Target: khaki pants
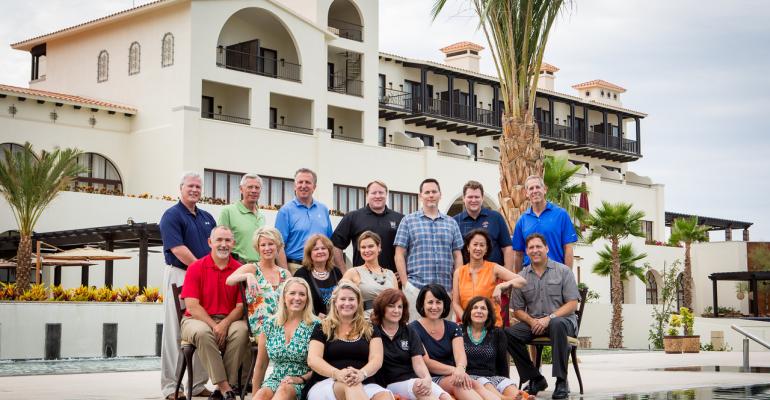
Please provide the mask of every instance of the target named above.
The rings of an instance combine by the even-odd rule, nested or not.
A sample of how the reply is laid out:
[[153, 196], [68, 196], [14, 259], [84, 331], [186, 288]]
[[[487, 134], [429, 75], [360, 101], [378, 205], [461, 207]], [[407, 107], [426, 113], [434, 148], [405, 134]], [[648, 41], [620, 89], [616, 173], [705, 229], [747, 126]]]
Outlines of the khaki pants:
[[304, 267], [303, 266], [302, 264], [291, 263], [288, 263], [288, 269], [291, 275], [293, 276], [296, 271]]
[[[220, 353], [213, 331], [205, 322], [188, 317], [184, 317], [181, 327], [181, 338], [195, 345], [197, 354], [208, 374], [213, 384], [217, 384], [226, 380], [232, 385], [238, 384], [238, 371], [244, 359], [244, 353], [249, 353], [248, 330], [246, 324], [243, 320], [234, 321], [229, 327], [226, 341], [224, 354]], [[246, 365], [243, 369], [247, 369], [250, 365]]]

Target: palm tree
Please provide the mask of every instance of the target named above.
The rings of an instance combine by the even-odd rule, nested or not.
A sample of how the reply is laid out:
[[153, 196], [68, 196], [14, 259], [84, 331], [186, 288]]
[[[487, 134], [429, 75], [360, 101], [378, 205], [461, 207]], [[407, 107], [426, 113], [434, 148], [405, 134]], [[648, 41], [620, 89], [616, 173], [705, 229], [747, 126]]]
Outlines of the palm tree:
[[21, 292], [29, 287], [29, 280], [33, 229], [48, 204], [55, 198], [59, 191], [67, 187], [78, 174], [87, 170], [76, 162], [82, 151], [75, 149], [56, 149], [51, 152], [43, 151], [36, 155], [30, 143], [26, 143], [20, 151], [5, 149], [4, 158], [0, 160], [0, 191], [10, 205], [17, 223], [20, 238], [17, 252], [16, 285]]
[[583, 193], [588, 194], [588, 188], [582, 183], [575, 184], [570, 182], [574, 174], [582, 167], [571, 164], [566, 157], [546, 156], [544, 160], [544, 170], [543, 179], [547, 188], [546, 199], [551, 202], [565, 209], [572, 216], [576, 226], [576, 231], [580, 232], [578, 224], [584, 222], [587, 216], [587, 211], [574, 203], [575, 198]]
[[596, 209], [593, 214], [589, 216], [587, 222], [591, 230], [588, 240], [590, 244], [601, 238], [610, 241], [612, 263], [610, 276], [611, 280], [611, 292], [613, 316], [612, 316], [609, 348], [621, 348], [623, 340], [622, 329], [623, 322], [622, 313], [622, 286], [620, 256], [620, 241], [630, 235], [640, 237], [644, 236], [641, 227], [640, 221], [644, 216], [644, 212], [632, 210], [632, 205], [627, 203], [610, 203], [603, 201], [602, 206]]
[[[499, 197], [502, 212], [511, 229], [528, 206], [523, 188], [526, 178], [531, 175], [542, 176], [543, 164], [543, 155], [537, 127], [534, 121], [535, 97], [540, 68], [551, 28], [564, 3], [564, 0], [469, 0], [478, 17], [491, 51], [500, 85], [504, 108], [501, 122], [503, 133], [499, 141], [500, 153], [500, 181], [501, 191]], [[435, 0], [432, 12], [434, 19], [441, 13], [448, 0]]]
[[671, 235], [669, 239], [669, 243], [677, 245], [684, 244], [685, 250], [683, 296], [684, 297], [682, 306], [692, 310], [693, 290], [692, 268], [691, 261], [691, 245], [695, 242], [708, 241], [708, 227], [699, 225], [696, 215], [688, 218], [678, 218], [674, 220], [671, 229]]
[[[646, 281], [645, 273], [648, 268], [645, 266], [641, 267], [636, 265], [637, 262], [647, 257], [647, 253], [636, 254], [631, 243], [624, 243], [619, 248], [620, 276], [622, 281], [628, 281], [633, 275], [645, 283]], [[593, 273], [602, 276], [610, 276], [612, 271], [612, 249], [606, 244], [604, 249], [598, 253], [600, 259], [593, 267]]]

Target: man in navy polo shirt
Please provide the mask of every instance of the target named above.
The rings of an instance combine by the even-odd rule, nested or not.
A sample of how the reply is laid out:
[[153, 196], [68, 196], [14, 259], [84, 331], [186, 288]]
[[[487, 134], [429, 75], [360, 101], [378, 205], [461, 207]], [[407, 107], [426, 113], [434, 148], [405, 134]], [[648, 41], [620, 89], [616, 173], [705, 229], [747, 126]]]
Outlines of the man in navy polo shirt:
[[[164, 274], [164, 298], [169, 300], [164, 302], [164, 320], [161, 353], [161, 383], [162, 395], [168, 399], [173, 399], [176, 380], [175, 376], [180, 336], [180, 329], [173, 300], [171, 284], [183, 285], [188, 265], [207, 255], [211, 250], [208, 244], [209, 236], [216, 223], [212, 215], [196, 206], [201, 197], [202, 181], [201, 176], [193, 171], [183, 174], [180, 185], [180, 201], [164, 212], [159, 224], [163, 245], [166, 266]], [[204, 386], [208, 379], [208, 375], [196, 356], [193, 366], [194, 386], [192, 392], [198, 396], [207, 396], [211, 393]], [[180, 392], [180, 399], [184, 395]]]
[[546, 200], [545, 196], [547, 188], [540, 176], [534, 175], [528, 177], [525, 182], [526, 195], [530, 203], [530, 208], [520, 216], [515, 227], [512, 242], [515, 253], [514, 264], [516, 271], [520, 271], [522, 267], [530, 264], [529, 258], [524, 255], [525, 246], [525, 238], [534, 233], [539, 233], [544, 236], [548, 245], [548, 258], [572, 268], [573, 262], [573, 245], [578, 239], [572, 220], [566, 210]]
[[301, 168], [295, 174], [294, 180], [295, 188], [295, 198], [281, 207], [276, 217], [275, 228], [281, 233], [285, 246], [278, 256], [278, 263], [283, 267], [287, 267], [292, 274], [298, 269], [302, 267], [302, 262], [306, 240], [314, 234], [320, 233], [330, 238], [332, 234], [332, 227], [327, 206], [313, 198], [314, 191], [317, 183], [317, 176], [315, 172], [306, 168]]

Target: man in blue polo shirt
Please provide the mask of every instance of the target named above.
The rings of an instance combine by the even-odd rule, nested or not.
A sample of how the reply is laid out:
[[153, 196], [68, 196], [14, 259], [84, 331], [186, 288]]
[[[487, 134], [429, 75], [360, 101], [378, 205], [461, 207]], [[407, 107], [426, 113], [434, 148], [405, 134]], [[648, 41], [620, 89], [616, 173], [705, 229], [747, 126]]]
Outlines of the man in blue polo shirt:
[[[164, 212], [159, 224], [163, 245], [164, 254], [166, 265], [164, 275], [164, 298], [169, 300], [164, 302], [164, 320], [161, 351], [161, 387], [164, 398], [173, 399], [176, 380], [175, 376], [180, 336], [179, 324], [176, 313], [171, 284], [182, 286], [188, 265], [209, 254], [211, 250], [208, 244], [209, 236], [216, 223], [212, 215], [196, 206], [201, 197], [202, 181], [201, 176], [193, 171], [183, 174], [180, 185], [180, 201]], [[207, 396], [211, 394], [204, 386], [208, 379], [207, 373], [197, 358], [193, 364], [194, 387], [192, 391], [196, 396]], [[180, 398], [185, 397], [180, 392]]]
[[530, 203], [530, 208], [520, 216], [515, 227], [512, 239], [513, 248], [515, 252], [514, 265], [516, 271], [520, 271], [522, 267], [530, 264], [529, 258], [524, 253], [526, 248], [525, 239], [533, 233], [539, 233], [544, 236], [548, 245], [548, 258], [572, 268], [573, 262], [573, 245], [578, 239], [572, 220], [566, 210], [546, 200], [545, 196], [547, 188], [540, 176], [534, 175], [528, 177], [525, 182], [526, 195]]
[[327, 206], [313, 199], [313, 195], [317, 182], [317, 176], [315, 172], [306, 168], [301, 168], [295, 174], [294, 180], [295, 188], [295, 198], [281, 207], [276, 217], [275, 228], [281, 232], [285, 245], [278, 257], [278, 263], [282, 266], [286, 266], [292, 274], [298, 269], [302, 267], [302, 262], [305, 242], [311, 235], [319, 233], [328, 237], [332, 237], [332, 227]]

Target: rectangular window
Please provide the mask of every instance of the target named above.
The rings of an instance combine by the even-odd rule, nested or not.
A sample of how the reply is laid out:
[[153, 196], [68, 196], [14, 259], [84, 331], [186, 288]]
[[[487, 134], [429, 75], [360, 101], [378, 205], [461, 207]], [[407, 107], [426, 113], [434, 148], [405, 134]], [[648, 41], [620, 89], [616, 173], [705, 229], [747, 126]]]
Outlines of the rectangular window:
[[455, 139], [451, 140], [454, 144], [467, 147], [470, 151], [471, 157], [471, 159], [476, 160], [477, 160], [477, 143], [463, 141], [459, 140], [453, 140]]
[[645, 236], [645, 239], [647, 243], [653, 242], [653, 222], [651, 221], [641, 220], [641, 229]]
[[[217, 199], [229, 204], [241, 200], [239, 184], [244, 173], [239, 172], [205, 169], [204, 172], [204, 190], [203, 197]], [[262, 176], [263, 184], [261, 194], [258, 204], [263, 205], [280, 206], [294, 197], [294, 183], [293, 179]]]
[[379, 127], [378, 130], [378, 144], [381, 146], [385, 146], [387, 141], [386, 142], [386, 137], [387, 131], [385, 127]]
[[620, 173], [621, 173], [621, 169], [618, 167], [603, 165], [602, 165], [606, 170], [615, 172]]
[[424, 145], [424, 146], [433, 147], [434, 145], [434, 137], [431, 135], [424, 134], [413, 132], [406, 131], [405, 134], [410, 137], [414, 138], [418, 138], [422, 140]]
[[391, 209], [392, 209], [403, 214], [408, 214], [417, 211], [418, 207], [417, 200], [417, 194], [412, 193], [408, 193], [393, 191], [389, 191], [389, 199], [388, 203]]
[[365, 205], [365, 188], [362, 187], [334, 184], [333, 187], [333, 204], [332, 208], [338, 211], [345, 213], [361, 208]]
[[386, 77], [383, 73], [378, 75], [379, 81], [379, 98], [381, 99], [385, 97], [386, 81]]

